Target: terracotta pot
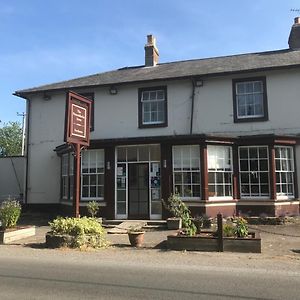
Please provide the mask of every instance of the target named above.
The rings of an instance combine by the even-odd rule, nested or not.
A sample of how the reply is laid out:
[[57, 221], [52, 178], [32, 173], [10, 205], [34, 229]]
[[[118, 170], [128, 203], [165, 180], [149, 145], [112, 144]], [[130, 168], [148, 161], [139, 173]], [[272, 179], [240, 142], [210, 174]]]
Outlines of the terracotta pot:
[[145, 232], [141, 231], [142, 232], [128, 232], [128, 234], [129, 240], [132, 246], [135, 247], [142, 247], [142, 245], [144, 241], [144, 236]]

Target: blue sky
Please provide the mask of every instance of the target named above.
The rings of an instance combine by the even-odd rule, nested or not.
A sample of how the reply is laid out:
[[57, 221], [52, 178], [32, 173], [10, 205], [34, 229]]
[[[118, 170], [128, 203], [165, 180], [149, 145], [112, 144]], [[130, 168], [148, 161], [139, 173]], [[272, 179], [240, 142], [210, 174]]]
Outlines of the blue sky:
[[25, 111], [25, 101], [12, 95], [15, 90], [32, 87], [110, 70], [126, 66], [140, 65], [144, 63], [144, 47], [147, 34], [151, 33], [156, 36], [160, 55], [160, 62], [228, 55], [249, 52], [255, 52], [288, 48], [287, 40], [293, 20], [300, 12], [292, 12], [291, 9], [300, 9], [300, 1], [292, 0], [281, 1], [267, 0], [229, 0], [223, 1], [212, 0], [208, 1], [200, 0], [97, 0], [0, 0], [0, 34], [1, 38], [0, 57], [0, 127], [3, 122], [22, 120], [16, 114]]

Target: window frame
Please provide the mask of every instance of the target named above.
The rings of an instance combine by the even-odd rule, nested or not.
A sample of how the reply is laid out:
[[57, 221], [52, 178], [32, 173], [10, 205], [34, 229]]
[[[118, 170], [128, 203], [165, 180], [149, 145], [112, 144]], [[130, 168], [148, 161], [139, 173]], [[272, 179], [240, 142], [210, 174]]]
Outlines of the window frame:
[[[275, 152], [275, 168], [276, 192], [276, 198], [279, 199], [294, 199], [295, 197], [295, 174], [296, 170], [295, 165], [295, 160], [294, 147], [285, 145], [276, 145], [274, 146]], [[291, 157], [285, 157], [287, 158], [282, 157], [280, 152], [280, 157], [276, 157], [276, 148], [279, 149], [285, 148], [286, 149], [290, 149], [290, 151]], [[281, 192], [277, 192], [277, 187], [280, 186], [280, 190], [282, 191], [282, 185], [285, 185], [288, 190], [288, 184], [292, 185], [292, 194], [289, 194], [288, 191], [284, 194]], [[291, 170], [283, 170], [282, 165], [282, 161], [288, 162], [290, 159], [290, 162]], [[287, 174], [291, 174], [292, 182], [288, 182], [288, 175], [286, 178], [286, 183], [282, 183], [282, 175], [284, 172], [287, 176]], [[280, 170], [277, 169], [277, 161], [279, 162], [280, 166]], [[277, 179], [277, 174], [279, 174], [280, 180], [278, 183]]]
[[[96, 171], [94, 172], [83, 172], [83, 157], [82, 155], [81, 164], [81, 193], [80, 198], [81, 202], [86, 202], [95, 200], [98, 201], [103, 201], [105, 196], [105, 150], [103, 149], [90, 149], [83, 153], [89, 153], [88, 169], [91, 169], [90, 165], [91, 167], [90, 155], [92, 152], [96, 152], [96, 157], [99, 155], [97, 152], [103, 152], [103, 172], [98, 172], [97, 170], [98, 166], [98, 162], [96, 159], [96, 168], [95, 166]], [[88, 187], [89, 193], [90, 195], [91, 187], [95, 187], [96, 189], [96, 196], [94, 197], [90, 196], [86, 197], [83, 196], [83, 189], [84, 187]], [[92, 175], [96, 176], [96, 184], [91, 186], [90, 181], [88, 185], [84, 184], [84, 176], [88, 176], [89, 177], [94, 176]], [[103, 195], [102, 197], [97, 197], [97, 188], [100, 188], [98, 187], [102, 187]], [[97, 184], [98, 176], [102, 175], [103, 177], [103, 184]]]
[[[251, 122], [268, 121], [269, 117], [268, 116], [268, 109], [267, 92], [266, 76], [261, 76], [259, 77], [241, 78], [232, 80], [233, 105], [233, 109], [234, 123]], [[236, 89], [237, 83], [248, 82], [254, 82], [256, 81], [260, 81], [262, 82], [263, 92], [263, 100], [262, 98], [263, 104], [263, 116], [259, 116], [257, 117], [253, 116], [239, 117], [238, 114], [238, 107], [237, 109], [238, 103]]]
[[[241, 200], [258, 199], [270, 199], [271, 195], [271, 188], [272, 190], [271, 184], [270, 169], [271, 167], [272, 159], [269, 154], [269, 145], [244, 145], [238, 147], [238, 162], [239, 182], [240, 198]], [[247, 171], [241, 171], [241, 160], [240, 149], [242, 149], [243, 148], [247, 148], [248, 149], [248, 153], [250, 153], [250, 149], [256, 148], [257, 149], [262, 148], [266, 148], [267, 152], [267, 157], [257, 157], [258, 163], [258, 169], [259, 167], [259, 161], [262, 160], [266, 160], [267, 162], [267, 170], [263, 170], [251, 171], [250, 167]], [[260, 181], [256, 184], [252, 182], [251, 183], [251, 179], [250, 174], [253, 173], [259, 173], [257, 174], [263, 173], [267, 174], [268, 178], [268, 184], [267, 182], [268, 190], [268, 195], [262, 195], [262, 191], [259, 195], [251, 195], [251, 186], [256, 185], [260, 186], [258, 187], [261, 192], [261, 187], [262, 185]], [[242, 174], [249, 174], [249, 195], [243, 195], [242, 188]], [[250, 166], [252, 161], [256, 160], [250, 157], [250, 155], [248, 155], [248, 159], [241, 159], [245, 161], [247, 161], [248, 167]], [[262, 184], [265, 185], [267, 184]]]
[[[152, 87], [140, 88], [138, 90], [138, 124], [139, 128], [152, 128], [167, 127], [168, 125], [168, 117], [167, 106], [168, 108], [167, 86], [154, 86], [156, 87]], [[164, 106], [164, 122], [158, 123], [146, 123], [146, 125], [143, 121], [143, 110], [142, 93], [146, 91], [156, 91], [159, 90], [163, 90], [165, 96], [164, 103], [163, 108]]]
[[[178, 193], [180, 197], [183, 201], [188, 201], [201, 200], [202, 196], [202, 180], [201, 159], [201, 149], [200, 145], [196, 144], [186, 144], [182, 145], [173, 145], [172, 148], [172, 176], [173, 182], [172, 186], [173, 190], [173, 193], [177, 193], [176, 189], [176, 185], [180, 185], [182, 187], [189, 185], [191, 187], [195, 185], [199, 186], [199, 196], [183, 196], [182, 197], [180, 193]], [[175, 164], [175, 156], [174, 154], [175, 148], [185, 148], [189, 149], [189, 154], [192, 154], [191, 153], [191, 147], [198, 147], [199, 153], [199, 164], [198, 169], [192, 170], [194, 169], [184, 170], [182, 166], [183, 158], [181, 155], [181, 170], [175, 170], [174, 166]], [[192, 182], [192, 174], [198, 174], [199, 176], [199, 183], [196, 183]], [[190, 183], [185, 183], [184, 181], [183, 174], [189, 174], [191, 179]], [[175, 182], [175, 178], [176, 174], [181, 174], [181, 182], [182, 183], [178, 184]], [[191, 155], [190, 155], [189, 160], [190, 162], [190, 166], [192, 166], [191, 159]]]
[[64, 202], [65, 201], [71, 201], [73, 200], [73, 196], [74, 176], [74, 157], [72, 153], [70, 152], [66, 152], [61, 155], [61, 180], [60, 197], [60, 201]]
[[[224, 145], [207, 145], [207, 171], [208, 179], [207, 183], [208, 187], [208, 199], [211, 200], [225, 200], [223, 199], [229, 200], [233, 199], [233, 191], [234, 193], [233, 184], [233, 175], [234, 171], [233, 166], [233, 151], [232, 146]], [[229, 149], [230, 163], [230, 169], [229, 171], [224, 168], [210, 168], [209, 163], [209, 150], [210, 148], [215, 150], [215, 149], [219, 147], [220, 148], [225, 148]], [[225, 190], [225, 186], [230, 186], [231, 195], [210, 196], [209, 193], [209, 188], [210, 186], [214, 186], [215, 190], [217, 186], [222, 186], [223, 188], [223, 193]], [[218, 184], [216, 178], [216, 174], [222, 174], [223, 180], [222, 184]], [[209, 179], [209, 175], [210, 173], [214, 173], [214, 182], [210, 183]], [[225, 180], [225, 174], [229, 174], [230, 176], [230, 183], [226, 183]], [[225, 156], [224, 159], [226, 158]]]

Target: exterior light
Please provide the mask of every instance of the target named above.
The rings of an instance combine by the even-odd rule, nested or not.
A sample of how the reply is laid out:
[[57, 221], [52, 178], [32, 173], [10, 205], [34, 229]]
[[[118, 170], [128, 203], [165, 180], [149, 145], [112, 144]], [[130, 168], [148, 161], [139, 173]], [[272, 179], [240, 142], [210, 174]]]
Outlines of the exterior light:
[[117, 88], [115, 86], [111, 86], [109, 90], [110, 95], [116, 95], [118, 92]]

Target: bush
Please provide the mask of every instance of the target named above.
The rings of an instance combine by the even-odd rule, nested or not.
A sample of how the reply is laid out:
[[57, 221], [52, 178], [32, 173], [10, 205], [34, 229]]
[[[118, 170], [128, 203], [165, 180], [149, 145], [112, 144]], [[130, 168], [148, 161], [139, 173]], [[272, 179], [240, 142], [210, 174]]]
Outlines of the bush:
[[2, 202], [1, 206], [0, 207], [0, 215], [1, 225], [3, 229], [15, 227], [16, 225], [21, 213], [21, 206], [19, 202], [17, 200], [13, 199], [9, 199], [7, 200]]
[[180, 198], [178, 194], [171, 194], [169, 198], [168, 199], [167, 204], [163, 199], [162, 201], [165, 207], [176, 217], [178, 217], [182, 219], [182, 226], [184, 229], [187, 235], [192, 236], [196, 234], [197, 229], [195, 225], [191, 216], [191, 212], [185, 204]]
[[235, 218], [233, 222], [236, 224], [235, 229], [235, 233], [237, 237], [247, 237], [248, 235], [248, 227], [247, 222], [244, 218], [240, 217], [236, 218]]
[[223, 233], [224, 237], [234, 237], [235, 235], [235, 227], [231, 224], [224, 224], [223, 229]]
[[99, 204], [95, 201], [90, 201], [89, 203], [88, 201], [87, 208], [88, 212], [91, 217], [94, 218], [95, 218], [100, 208]]
[[108, 246], [108, 243], [106, 239], [106, 235], [104, 230], [100, 223], [98, 223], [96, 219], [92, 218], [85, 217], [79, 218], [65, 218], [59, 217], [52, 221], [54, 222], [49, 222], [50, 227], [53, 234], [60, 235], [69, 235], [73, 237], [71, 242], [70, 247], [83, 248], [81, 247], [103, 248]]

